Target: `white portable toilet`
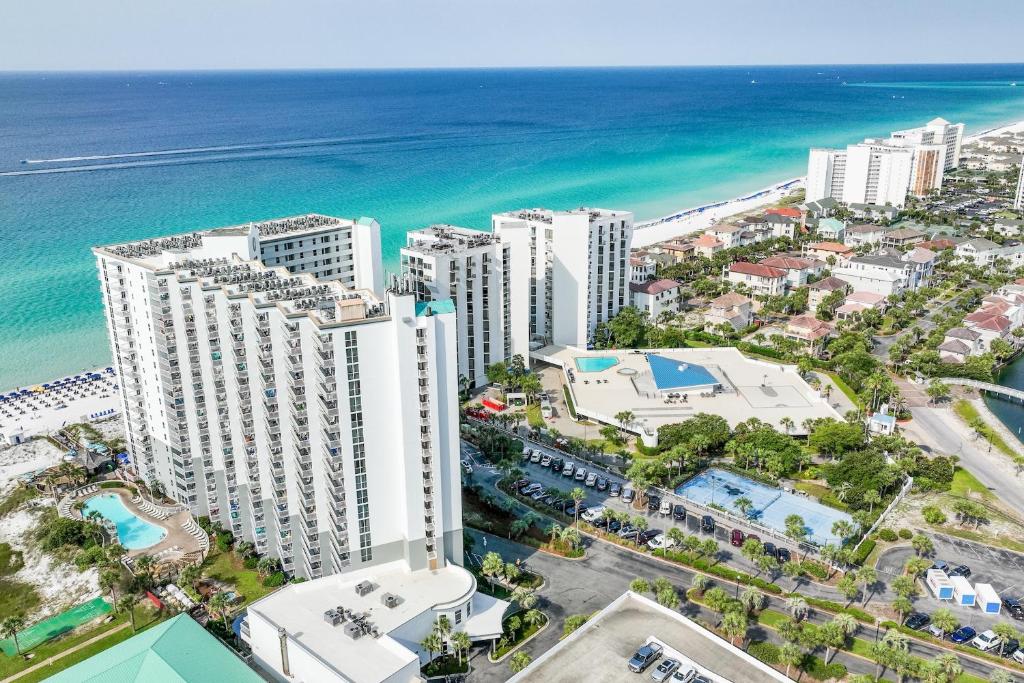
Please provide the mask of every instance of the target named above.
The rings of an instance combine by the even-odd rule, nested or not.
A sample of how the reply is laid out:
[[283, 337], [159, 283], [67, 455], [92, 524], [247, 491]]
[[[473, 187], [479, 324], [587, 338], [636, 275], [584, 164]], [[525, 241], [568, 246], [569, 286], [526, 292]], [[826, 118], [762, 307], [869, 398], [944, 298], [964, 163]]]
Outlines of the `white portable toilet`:
[[952, 600], [954, 597], [953, 593], [954, 589], [953, 584], [945, 572], [937, 569], [929, 569], [926, 574], [926, 584], [937, 599], [942, 600]]
[[954, 576], [949, 578], [953, 585], [953, 597], [955, 602], [962, 606], [974, 606], [976, 602], [976, 593], [974, 589], [966, 578], [962, 576]]
[[976, 603], [986, 614], [999, 614], [1001, 609], [1001, 601], [999, 596], [991, 585], [986, 583], [978, 583], [974, 586], [976, 594]]

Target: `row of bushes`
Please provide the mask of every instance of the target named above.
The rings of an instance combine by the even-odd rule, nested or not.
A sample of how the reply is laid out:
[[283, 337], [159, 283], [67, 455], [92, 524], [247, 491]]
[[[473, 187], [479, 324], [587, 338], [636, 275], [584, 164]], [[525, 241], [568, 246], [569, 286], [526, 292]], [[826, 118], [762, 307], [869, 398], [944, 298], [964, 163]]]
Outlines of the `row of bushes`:
[[[826, 663], [820, 658], [811, 654], [805, 654], [803, 659], [798, 668], [815, 680], [821, 681], [842, 679], [848, 672], [845, 666], [838, 662]], [[771, 643], [764, 641], [752, 641], [747, 650], [749, 654], [766, 664], [777, 666], [781, 665], [781, 648]]]

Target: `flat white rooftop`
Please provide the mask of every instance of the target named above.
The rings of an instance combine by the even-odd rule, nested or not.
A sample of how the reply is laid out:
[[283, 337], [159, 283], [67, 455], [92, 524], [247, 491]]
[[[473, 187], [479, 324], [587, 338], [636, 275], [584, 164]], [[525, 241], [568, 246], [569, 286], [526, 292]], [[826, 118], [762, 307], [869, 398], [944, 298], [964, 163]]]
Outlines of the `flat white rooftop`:
[[559, 211], [541, 208], [523, 209], [501, 213], [500, 216], [551, 223], [554, 216], [579, 215], [588, 215], [591, 222], [605, 218], [632, 215], [627, 211], [613, 210], [597, 208], [582, 207], [575, 209]]
[[[780, 422], [785, 417], [793, 421], [792, 434], [806, 433], [802, 424], [805, 419], [843, 418], [801, 378], [795, 366], [750, 359], [733, 347], [714, 348], [588, 351], [551, 345], [532, 352], [530, 357], [562, 367], [578, 413], [608, 424], [618, 425], [614, 417], [620, 411], [631, 410], [636, 418], [636, 427], [653, 436], [661, 425], [677, 423], [701, 412], [720, 415], [732, 426], [753, 417], [785, 431]], [[721, 389], [711, 392], [712, 377]], [[569, 369], [575, 381], [568, 382]], [[656, 357], [653, 363], [648, 358], [648, 353]]]
[[[248, 611], [287, 631], [290, 639], [313, 654], [345, 678], [356, 681], [381, 681], [418, 659], [418, 654], [400, 643], [392, 634], [425, 612], [473, 599], [473, 614], [464, 627], [470, 636], [478, 635], [473, 629], [490, 635], [501, 630], [501, 620], [508, 603], [476, 593], [476, 581], [471, 573], [459, 566], [450, 564], [441, 569], [411, 571], [403, 560], [353, 572], [333, 575], [310, 581], [289, 585], [251, 605]], [[380, 631], [380, 637], [366, 635], [353, 639], [343, 633], [346, 622], [333, 625], [325, 619], [325, 611], [339, 608], [364, 616], [367, 623]], [[386, 594], [397, 596], [397, 604], [392, 607], [386, 606], [381, 599]], [[367, 581], [373, 588], [362, 596], [356, 590], [356, 586]]]
[[526, 669], [509, 679], [508, 683], [542, 682], [547, 683], [573, 683], [583, 680], [604, 683], [634, 683], [650, 679], [654, 664], [642, 676], [628, 671], [626, 663], [639, 646], [653, 639], [665, 647], [665, 655], [692, 666], [714, 683], [757, 683], [773, 681], [788, 681], [786, 677], [683, 616], [637, 594], [628, 591], [595, 615], [582, 627], [541, 656]]

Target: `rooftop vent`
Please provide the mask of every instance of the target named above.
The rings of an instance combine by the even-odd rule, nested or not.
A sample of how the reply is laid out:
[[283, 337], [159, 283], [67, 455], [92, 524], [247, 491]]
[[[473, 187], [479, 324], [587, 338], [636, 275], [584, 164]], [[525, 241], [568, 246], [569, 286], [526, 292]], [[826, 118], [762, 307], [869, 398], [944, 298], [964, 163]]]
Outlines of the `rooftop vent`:
[[324, 612], [324, 618], [325, 622], [333, 626], [336, 626], [344, 620], [343, 614], [335, 609], [329, 609]]
[[355, 586], [355, 590], [356, 594], [362, 597], [372, 592], [374, 588], [373, 584], [368, 581], [363, 581]]
[[390, 593], [386, 593], [381, 596], [381, 603], [385, 606], [389, 608], [395, 608], [400, 604], [400, 600], [399, 596]]
[[357, 639], [363, 635], [363, 630], [357, 623], [349, 622], [344, 625], [344, 634], [353, 640]]

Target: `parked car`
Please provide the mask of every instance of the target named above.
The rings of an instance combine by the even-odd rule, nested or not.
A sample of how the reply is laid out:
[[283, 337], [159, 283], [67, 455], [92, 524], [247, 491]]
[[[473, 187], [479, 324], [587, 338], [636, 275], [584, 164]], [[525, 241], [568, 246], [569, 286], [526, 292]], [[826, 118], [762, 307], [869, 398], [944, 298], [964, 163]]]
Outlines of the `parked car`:
[[592, 522], [602, 515], [606, 507], [599, 505], [588, 509], [585, 514], [581, 515], [581, 518], [588, 522]]
[[540, 501], [546, 495], [545, 489], [541, 488], [531, 496], [534, 501]]
[[920, 630], [926, 627], [931, 622], [929, 615], [919, 612], [914, 612], [908, 616], [905, 622], [905, 626], [914, 630]]
[[621, 538], [634, 538], [637, 533], [637, 529], [632, 524], [626, 523], [618, 530], [617, 535]]
[[622, 525], [621, 520], [613, 519], [608, 522], [607, 528], [608, 532], [617, 534], [620, 529], [621, 529]]
[[773, 542], [764, 542], [762, 547], [765, 555], [776, 556], [777, 549]]
[[659, 514], [664, 516], [668, 516], [672, 514], [672, 502], [666, 499], [663, 499], [659, 507]]
[[599, 516], [590, 523], [595, 527], [601, 529], [606, 528], [609, 524], [609, 519], [603, 516]]
[[962, 626], [950, 634], [950, 640], [954, 643], [961, 644], [969, 642], [973, 640], [977, 636], [977, 632], [971, 626]]
[[665, 534], [659, 532], [659, 534], [650, 539], [647, 543], [648, 548], [653, 551], [671, 548], [676, 544]]
[[532, 451], [530, 458], [530, 462], [535, 464], [540, 463], [543, 456], [542, 452], [538, 449]]
[[714, 533], [716, 527], [714, 518], [709, 515], [703, 515], [701, 522], [701, 531], [705, 533]]
[[550, 506], [553, 501], [555, 500], [555, 496], [550, 494], [546, 494], [541, 498], [539, 500], [540, 503], [546, 506]]
[[528, 479], [523, 478], [517, 480], [512, 484], [512, 488], [517, 491], [519, 491], [531, 483]]
[[991, 630], [987, 630], [977, 635], [971, 642], [972, 646], [982, 651], [986, 652], [994, 649], [999, 646], [1002, 639]]
[[657, 512], [661, 505], [661, 497], [652, 495], [648, 497], [648, 510], [651, 512]]
[[680, 504], [673, 505], [672, 515], [675, 520], [680, 521], [684, 521], [686, 518], [686, 510], [684, 506]]
[[621, 496], [622, 500], [626, 503], [630, 503], [634, 500], [635, 494], [632, 488], [623, 488]]
[[788, 549], [783, 547], [779, 547], [776, 552], [776, 557], [780, 564], [783, 564], [791, 560], [791, 554]]
[[592, 472], [586, 476], [585, 481], [585, 486], [590, 487], [595, 487], [597, 480], [597, 474]]
[[927, 626], [925, 630], [930, 634], [940, 639], [948, 636], [950, 633], [944, 633], [933, 623]]
[[552, 471], [557, 472], [561, 472], [564, 465], [564, 461], [561, 457], [557, 457], [553, 459], [551, 466]]
[[528, 448], [529, 447], [524, 447], [522, 453], [522, 458], [523, 460], [527, 460], [531, 457], [532, 453], [532, 449]]
[[609, 489], [609, 496], [614, 497], [620, 496], [622, 492], [622, 488], [620, 484], [616, 482], [611, 482]]
[[692, 683], [697, 675], [696, 671], [690, 664], [683, 664], [673, 675], [671, 679], [671, 683]]
[[671, 658], [667, 658], [660, 662], [651, 675], [652, 680], [661, 683], [669, 679], [669, 678], [680, 665], [680, 661]]
[[1009, 656], [1016, 662], [1020, 664], [1024, 664], [1024, 650], [1019, 649], [1014, 652]]
[[472, 463], [468, 460], [463, 459], [461, 462], [461, 467], [464, 473], [468, 474], [472, 474], [473, 470]]
[[730, 543], [732, 546], [739, 547], [743, 545], [745, 538], [744, 533], [739, 529], [732, 529], [730, 536]]
[[543, 490], [543, 486], [539, 483], [531, 483], [526, 486], [520, 490], [521, 494], [528, 496], [531, 496], [537, 492]]
[[608, 479], [604, 477], [598, 477], [596, 483], [596, 487], [598, 491], [604, 491], [608, 489]]
[[577, 481], [585, 481], [587, 474], [587, 470], [584, 468], [578, 468], [573, 478]]
[[971, 575], [971, 569], [966, 565], [961, 564], [948, 572], [948, 576], [952, 577], [955, 576], [960, 576], [968, 579]]
[[1014, 652], [1019, 649], [1020, 641], [1016, 638], [1010, 638], [1001, 645], [1002, 653], [1002, 657], [1011, 657]]
[[663, 535], [663, 531], [660, 529], [648, 529], [639, 533], [637, 539], [638, 543], [642, 544], [646, 544], [652, 539], [660, 535]]
[[1020, 599], [1007, 597], [1002, 599], [1002, 603], [1009, 613], [1012, 618], [1019, 620], [1024, 620], [1024, 607], [1019, 600]]
[[940, 560], [936, 560], [931, 567], [931, 569], [940, 570], [947, 573], [950, 569], [950, 565], [946, 561]]
[[564, 467], [562, 471], [562, 476], [567, 477], [571, 477], [574, 475], [575, 465], [571, 462], [567, 462]]
[[628, 661], [628, 668], [635, 673], [641, 673], [645, 670], [660, 657], [663, 649], [660, 644], [653, 642], [641, 646]]
[[542, 467], [550, 467], [553, 459], [550, 455], [544, 454], [539, 462]]

